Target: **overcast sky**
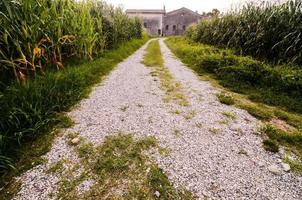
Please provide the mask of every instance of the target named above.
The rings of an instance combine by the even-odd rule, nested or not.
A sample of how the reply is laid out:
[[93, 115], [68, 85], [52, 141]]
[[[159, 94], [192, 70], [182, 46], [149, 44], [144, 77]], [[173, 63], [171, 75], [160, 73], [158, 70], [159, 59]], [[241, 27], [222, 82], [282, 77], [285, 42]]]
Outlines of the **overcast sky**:
[[107, 2], [112, 4], [116, 6], [121, 5], [122, 5], [124, 9], [162, 9], [164, 4], [166, 6], [166, 10], [169, 11], [183, 7], [186, 7], [194, 11], [196, 11], [196, 10], [200, 13], [204, 12], [202, 11], [208, 12], [212, 10], [214, 8], [216, 8], [222, 11], [225, 11], [230, 8], [234, 5], [238, 5], [242, 4], [246, 1], [249, 1], [247, 0], [104, 0]]

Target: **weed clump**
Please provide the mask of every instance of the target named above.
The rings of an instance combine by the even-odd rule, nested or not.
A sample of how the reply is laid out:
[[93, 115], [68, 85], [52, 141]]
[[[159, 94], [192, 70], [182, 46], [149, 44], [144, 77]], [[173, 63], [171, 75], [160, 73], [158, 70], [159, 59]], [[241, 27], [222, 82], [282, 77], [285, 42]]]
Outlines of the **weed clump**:
[[277, 142], [273, 140], [264, 140], [263, 142], [263, 146], [265, 150], [276, 153], [277, 152], [279, 151], [279, 146]]
[[231, 95], [225, 93], [221, 93], [217, 95], [218, 98], [221, 103], [228, 105], [233, 105], [235, 104], [235, 100], [234, 99]]

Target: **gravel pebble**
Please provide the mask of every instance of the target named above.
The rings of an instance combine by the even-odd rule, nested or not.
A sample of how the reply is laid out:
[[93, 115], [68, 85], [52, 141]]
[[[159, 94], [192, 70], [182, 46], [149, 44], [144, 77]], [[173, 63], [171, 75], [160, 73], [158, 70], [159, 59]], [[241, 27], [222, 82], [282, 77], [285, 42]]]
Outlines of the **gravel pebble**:
[[[279, 169], [278, 162], [279, 156], [265, 151], [262, 146], [262, 139], [257, 133], [259, 122], [245, 111], [234, 107], [221, 104], [215, 95], [220, 92], [208, 82], [199, 80], [196, 74], [182, 64], [170, 51], [160, 39], [161, 47], [166, 66], [177, 81], [182, 84], [183, 92], [190, 104], [189, 106], [185, 107], [172, 103], [164, 103], [165, 92], [161, 90], [160, 81], [150, 75], [152, 68], [146, 67], [141, 63], [146, 45], [120, 64], [100, 85], [96, 86], [88, 98], [84, 100], [68, 114], [75, 122], [75, 126], [66, 131], [65, 135], [69, 132], [77, 133], [95, 145], [101, 144], [106, 136], [118, 133], [131, 133], [139, 137], [152, 136], [156, 137], [161, 146], [169, 148], [170, 153], [166, 156], [162, 156], [156, 153], [151, 156], [167, 174], [176, 187], [184, 187], [195, 193], [201, 199], [302, 199], [302, 178], [291, 173], [281, 173], [277, 175], [271, 173], [266, 169], [275, 164]], [[36, 167], [23, 174], [20, 178], [22, 185], [20, 192], [16, 195], [15, 199], [50, 199], [49, 194], [57, 192], [60, 175], [46, 174], [46, 172], [50, 165], [61, 159], [66, 159], [71, 166], [80, 162], [73, 149], [66, 144], [66, 139], [63, 135], [55, 141], [51, 150], [45, 157], [48, 161], [47, 163]], [[226, 120], [222, 112], [232, 112], [237, 118], [227, 123], [219, 123]], [[190, 119], [185, 119], [184, 114], [193, 111], [197, 114]], [[88, 189], [92, 182], [83, 185]], [[176, 110], [182, 111], [178, 114], [172, 112]], [[179, 134], [175, 135], [175, 130], [179, 130]], [[209, 130], [217, 130], [216, 134]]]
[[268, 170], [272, 173], [277, 175], [281, 174], [282, 171], [281, 170], [278, 166], [278, 165], [275, 164], [270, 166], [269, 165]]
[[289, 172], [291, 168], [289, 164], [285, 163], [283, 163], [281, 164], [283, 169], [285, 172]]
[[80, 139], [79, 138], [75, 138], [71, 140], [71, 142], [73, 145], [77, 145], [80, 141]]

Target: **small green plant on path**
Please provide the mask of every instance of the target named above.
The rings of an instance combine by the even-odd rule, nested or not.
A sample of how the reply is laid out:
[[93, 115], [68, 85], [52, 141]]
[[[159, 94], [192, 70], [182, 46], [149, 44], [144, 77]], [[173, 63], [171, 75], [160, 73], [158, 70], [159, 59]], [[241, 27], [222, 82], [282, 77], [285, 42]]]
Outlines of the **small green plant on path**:
[[222, 112], [222, 116], [223, 115], [227, 118], [233, 120], [237, 119], [236, 118], [236, 116], [233, 112], [229, 112], [225, 111], [226, 112]]
[[155, 70], [150, 74], [153, 76], [158, 76], [160, 80], [161, 84], [161, 87], [165, 90], [166, 94], [166, 95], [163, 100], [168, 103], [168, 102], [173, 101], [182, 106], [188, 106], [189, 104], [186, 97], [183, 93], [181, 84], [175, 80], [171, 73], [169, 71], [164, 65], [164, 61], [161, 53], [160, 46], [158, 40], [154, 40], [149, 43], [149, 44], [146, 50], [146, 54], [144, 56], [142, 63], [147, 66], [152, 68]]
[[123, 112], [126, 112], [129, 107], [130, 106], [123, 106], [119, 109]]
[[197, 114], [196, 111], [192, 110], [190, 111], [184, 115], [184, 117], [186, 120], [190, 120], [194, 118], [196, 115]]
[[209, 132], [215, 135], [220, 133], [220, 130], [216, 128], [209, 128]]
[[[137, 139], [129, 134], [116, 134], [118, 135], [107, 136], [104, 141], [100, 146], [95, 147], [81, 138], [81, 143], [75, 147], [80, 159], [82, 170], [77, 177], [70, 176], [79, 170], [79, 166], [75, 166], [71, 171], [64, 175], [60, 183], [58, 198], [65, 199], [93, 199], [106, 197], [109, 199], [157, 199], [155, 194], [157, 191], [160, 195], [160, 199], [194, 199], [193, 195], [189, 191], [181, 189], [175, 189], [165, 173], [145, 154], [155, 148], [166, 153], [167, 150], [159, 147], [154, 137], [148, 137]], [[85, 181], [93, 180], [93, 185], [86, 191], [81, 194], [77, 190], [78, 186]]]
[[202, 128], [203, 126], [204, 125], [200, 122], [198, 122], [194, 125], [198, 128]]
[[181, 111], [177, 109], [170, 112], [173, 114], [179, 115], [183, 112]]
[[231, 105], [235, 104], [234, 98], [229, 94], [223, 93], [223, 92], [217, 95], [217, 96], [220, 102], [227, 105]]
[[175, 137], [180, 137], [182, 134], [180, 130], [178, 129], [174, 129], [173, 131], [173, 135], [177, 136]]
[[58, 173], [62, 172], [64, 165], [64, 163], [67, 161], [63, 159], [61, 160], [60, 160], [51, 165], [49, 169], [48, 168], [47, 173]]

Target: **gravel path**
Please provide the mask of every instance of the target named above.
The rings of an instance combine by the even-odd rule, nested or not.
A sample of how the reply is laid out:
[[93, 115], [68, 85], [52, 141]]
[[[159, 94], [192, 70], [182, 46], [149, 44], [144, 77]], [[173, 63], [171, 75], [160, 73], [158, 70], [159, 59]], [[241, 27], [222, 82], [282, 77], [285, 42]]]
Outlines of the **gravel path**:
[[[161, 47], [166, 66], [177, 81], [181, 83], [185, 95], [190, 105], [185, 107], [172, 103], [164, 103], [165, 92], [161, 88], [159, 79], [150, 75], [152, 68], [147, 68], [141, 63], [146, 45], [119, 65], [104, 82], [94, 89], [89, 98], [84, 100], [69, 114], [76, 123], [74, 127], [64, 131], [63, 136], [57, 138], [50, 152], [44, 156], [48, 161], [23, 174], [18, 180], [22, 183], [21, 191], [16, 195], [15, 199], [51, 199], [49, 195], [53, 193], [52, 198], [56, 197], [60, 175], [46, 173], [51, 165], [61, 159], [68, 161], [63, 167], [68, 169], [80, 162], [74, 150], [66, 142], [65, 136], [69, 133], [77, 133], [96, 145], [100, 144], [107, 135], [121, 132], [134, 134], [138, 137], [155, 136], [159, 142], [161, 146], [169, 148], [170, 152], [167, 156], [151, 155], [162, 169], [166, 172], [173, 183], [178, 187], [185, 187], [195, 193], [201, 199], [207, 198], [212, 199], [302, 199], [302, 178], [283, 170], [281, 156], [264, 151], [261, 138], [257, 133], [259, 122], [245, 111], [234, 107], [221, 104], [215, 96], [219, 91], [206, 82], [199, 80], [197, 76], [177, 59], [172, 54], [165, 44], [160, 40]], [[79, 191], [90, 188], [94, 181], [87, 181], [79, 186]], [[232, 119], [227, 118], [225, 114], [232, 114]]]

